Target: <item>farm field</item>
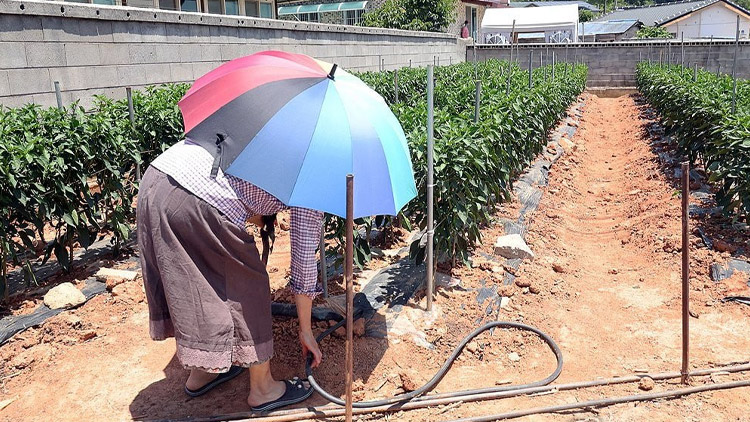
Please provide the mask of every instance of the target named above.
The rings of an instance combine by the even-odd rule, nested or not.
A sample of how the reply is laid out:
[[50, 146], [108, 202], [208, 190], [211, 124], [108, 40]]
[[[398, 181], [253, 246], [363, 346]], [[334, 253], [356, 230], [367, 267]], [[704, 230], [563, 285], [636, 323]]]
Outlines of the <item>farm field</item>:
[[[498, 319], [525, 322], [551, 335], [562, 349], [565, 361], [560, 383], [647, 372], [678, 371], [680, 363], [680, 201], [673, 163], [664, 162], [664, 157], [677, 157], [674, 146], [666, 142], [656, 115], [640, 97], [600, 98], [584, 94], [567, 114], [578, 129], [551, 170], [538, 210], [526, 215], [527, 241], [536, 258], [521, 265], [514, 285], [501, 286], [504, 269], [483, 261], [482, 252], [492, 256], [494, 238], [503, 234], [502, 219], [515, 219], [520, 207], [517, 196], [495, 208], [481, 231], [483, 241], [470, 255], [473, 265], [455, 266], [451, 275], [461, 283], [438, 287], [436, 319], [424, 320], [424, 297], [416, 296], [396, 319], [401, 330], [383, 338], [364, 336], [355, 340], [355, 400], [387, 396], [426, 382], [465, 334], [485, 318], [485, 306], [477, 302], [476, 289], [494, 283], [510, 301], [499, 312]], [[152, 342], [148, 337], [148, 316], [140, 280], [126, 283], [17, 336], [1, 347], [0, 401], [13, 400], [0, 413], [0, 420], [115, 420], [180, 419], [246, 411], [247, 377], [243, 376], [198, 399], [187, 399], [183, 392], [184, 373], [174, 355], [174, 341]], [[700, 368], [747, 361], [750, 348], [750, 306], [719, 300], [728, 295], [748, 295], [748, 287], [741, 274], [718, 283], [711, 280], [709, 266], [732, 258], [748, 259], [750, 237], [746, 230], [731, 227], [732, 220], [707, 213], [690, 220], [706, 237], [730, 246], [725, 252], [709, 249], [696, 231], [691, 234], [692, 367]], [[496, 331], [476, 339], [437, 388], [440, 392], [541, 379], [554, 369], [554, 357], [537, 337], [518, 332]], [[528, 417], [534, 421], [746, 420], [750, 390], [736, 389], [692, 395], [678, 400], [663, 400]], [[638, 383], [579, 390], [384, 415], [365, 415], [362, 420], [432, 421], [491, 414], [510, 410], [639, 393]], [[304, 376], [293, 321], [281, 318], [273, 321], [277, 356], [271, 364], [276, 377]], [[343, 339], [333, 336], [322, 343], [324, 362], [316, 372], [319, 382], [337, 395], [343, 392]], [[268, 268], [277, 301], [290, 301], [282, 289], [289, 261], [288, 232], [282, 232]], [[358, 276], [361, 283], [392, 259], [387, 255], [374, 258]], [[693, 385], [747, 378], [745, 374], [695, 378]], [[127, 257], [101, 265], [135, 269], [136, 261]], [[657, 382], [654, 391], [679, 388], [678, 381]], [[408, 246], [404, 233], [387, 248]], [[432, 345], [432, 350], [413, 338], [415, 332]], [[315, 394], [305, 405], [326, 404]], [[696, 207], [709, 208], [714, 204], [692, 200]], [[321, 321], [316, 329], [321, 332], [328, 325]]]

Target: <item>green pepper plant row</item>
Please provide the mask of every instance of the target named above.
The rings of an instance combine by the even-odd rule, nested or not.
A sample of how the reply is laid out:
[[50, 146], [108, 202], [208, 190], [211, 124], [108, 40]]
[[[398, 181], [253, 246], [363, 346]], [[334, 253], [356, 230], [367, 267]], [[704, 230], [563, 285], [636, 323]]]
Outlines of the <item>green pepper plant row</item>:
[[[137, 162], [149, 162], [162, 151], [182, 138], [182, 122], [176, 103], [186, 92], [187, 84], [147, 88], [146, 92], [134, 92], [135, 125], [131, 125], [126, 101], [97, 97], [92, 110], [85, 110], [75, 104], [63, 109], [45, 108], [32, 104], [17, 108], [0, 108], [0, 257], [3, 263], [9, 262], [23, 266], [28, 283], [34, 278], [29, 262], [41, 252], [47, 260], [53, 253], [64, 269], [69, 271], [73, 245], [88, 247], [100, 233], [111, 232], [116, 246], [129, 237], [130, 225], [134, 216], [132, 205], [137, 189], [135, 167]], [[6, 272], [7, 266], [3, 264], [0, 298], [8, 295]]]
[[717, 203], [727, 211], [747, 220], [750, 215], [750, 80], [737, 80], [736, 112], [731, 112], [733, 81], [731, 77], [701, 70], [697, 72], [697, 80], [693, 81], [693, 70], [677, 65], [662, 65], [643, 62], [637, 66], [636, 80], [639, 90], [659, 113], [682, 153], [692, 161], [702, 160], [710, 176], [710, 181], [717, 183], [719, 188], [716, 195]]
[[[136, 163], [146, 165], [162, 151], [183, 138], [181, 116], [176, 104], [188, 88], [184, 83], [149, 88], [144, 92], [134, 92], [135, 125], [129, 123], [127, 101], [97, 97], [93, 108], [86, 110], [74, 104], [62, 110], [31, 105], [18, 108], [0, 108], [0, 260], [24, 267], [29, 282], [33, 277], [29, 263], [41, 252], [47, 260], [53, 253], [64, 269], [69, 270], [73, 245], [88, 247], [101, 233], [110, 232], [116, 245], [128, 238], [134, 215], [133, 202], [137, 192]], [[480, 227], [489, 222], [492, 206], [507, 197], [511, 181], [545, 145], [546, 134], [585, 87], [586, 67], [558, 64], [556, 70], [557, 78], [552, 82], [550, 66], [534, 70], [534, 88], [528, 89], [528, 73], [506, 62], [488, 61], [475, 65], [468, 63], [436, 68], [435, 158], [436, 162], [436, 248], [443, 260], [466, 259], [469, 250], [480, 240]], [[426, 69], [399, 70], [400, 84], [399, 103], [395, 102], [392, 72], [364, 73], [359, 76], [386, 98], [404, 128], [411, 148], [419, 195], [406, 209], [401, 217], [403, 224], [425, 226], [426, 130]], [[483, 83], [480, 123], [473, 123], [475, 70]], [[361, 265], [370, 257], [367, 236], [357, 236], [357, 262]], [[343, 227], [336, 219], [329, 219], [330, 237], [342, 239]], [[378, 217], [359, 221], [367, 228], [385, 224], [387, 218]], [[6, 269], [3, 265], [0, 294], [7, 295]], [[512, 83], [506, 84], [509, 71]]]
[[[471, 249], [481, 241], [480, 229], [490, 223], [494, 205], [508, 198], [512, 182], [546, 145], [548, 133], [585, 88], [587, 69], [584, 65], [556, 64], [555, 77], [552, 81], [552, 66], [534, 69], [533, 88], [528, 89], [528, 73], [513, 63], [490, 60], [474, 64], [469, 62], [435, 68], [435, 194], [435, 248], [437, 260], [452, 264], [467, 260]], [[413, 223], [423, 229], [426, 225], [426, 143], [427, 139], [426, 68], [405, 68], [398, 70], [399, 94], [395, 103], [394, 71], [364, 73], [357, 75], [384, 97], [403, 126], [410, 147], [419, 195], [406, 206], [402, 220]], [[482, 83], [479, 123], [474, 123], [475, 74]], [[424, 257], [424, 247], [420, 247], [418, 238], [412, 245], [412, 255], [419, 261]], [[367, 253], [357, 253], [358, 263]]]

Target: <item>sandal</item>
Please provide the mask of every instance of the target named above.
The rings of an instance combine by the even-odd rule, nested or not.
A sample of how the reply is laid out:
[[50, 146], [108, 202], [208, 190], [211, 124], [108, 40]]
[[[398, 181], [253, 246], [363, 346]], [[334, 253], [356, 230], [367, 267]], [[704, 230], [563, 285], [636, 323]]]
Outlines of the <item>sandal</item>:
[[239, 366], [231, 366], [229, 370], [225, 373], [221, 373], [212, 381], [208, 383], [202, 387], [196, 390], [192, 390], [185, 386], [185, 393], [191, 397], [198, 397], [205, 394], [215, 387], [236, 377], [245, 369]]
[[309, 386], [306, 388], [302, 381], [297, 378], [290, 380], [285, 380], [286, 392], [279, 398], [255, 407], [251, 407], [252, 411], [259, 412], [264, 412], [274, 410], [286, 406], [302, 402], [311, 396], [313, 392], [313, 388]]

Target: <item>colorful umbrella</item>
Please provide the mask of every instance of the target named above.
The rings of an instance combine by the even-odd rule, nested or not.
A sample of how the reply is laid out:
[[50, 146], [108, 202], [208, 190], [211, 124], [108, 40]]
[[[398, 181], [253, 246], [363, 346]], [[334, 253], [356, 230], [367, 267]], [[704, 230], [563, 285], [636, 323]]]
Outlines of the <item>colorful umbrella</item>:
[[275, 51], [266, 51], [230, 61], [198, 79], [178, 104], [183, 115], [187, 137], [211, 151], [216, 158], [215, 168], [248, 181], [272, 194], [287, 205], [315, 209], [344, 217], [346, 210], [346, 174], [353, 174], [356, 180], [354, 192], [354, 218], [373, 215], [394, 215], [417, 194], [406, 140], [401, 126], [382, 98], [356, 77], [334, 65], [302, 55]]

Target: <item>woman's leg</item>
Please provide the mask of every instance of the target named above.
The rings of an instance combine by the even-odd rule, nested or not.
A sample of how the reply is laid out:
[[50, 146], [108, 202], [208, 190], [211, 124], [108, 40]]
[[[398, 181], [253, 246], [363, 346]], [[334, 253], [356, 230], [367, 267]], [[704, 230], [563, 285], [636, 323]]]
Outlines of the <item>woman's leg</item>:
[[197, 390], [203, 387], [215, 379], [216, 379], [219, 374], [217, 373], [210, 373], [206, 372], [196, 369], [191, 369], [190, 374], [185, 384], [186, 387], [191, 390]]
[[270, 360], [261, 364], [253, 365], [249, 367], [251, 389], [247, 401], [252, 408], [280, 398], [285, 393], [286, 389], [284, 382], [274, 380], [271, 374], [270, 367]]

